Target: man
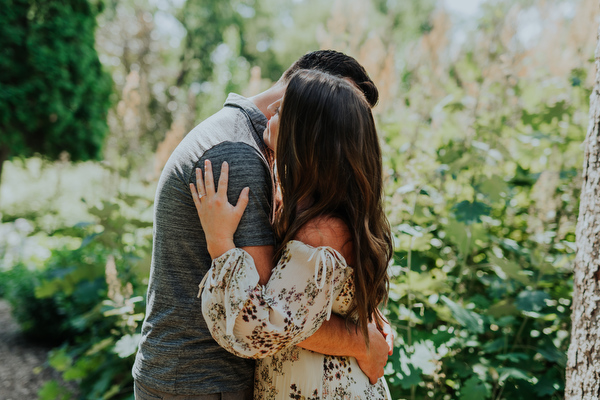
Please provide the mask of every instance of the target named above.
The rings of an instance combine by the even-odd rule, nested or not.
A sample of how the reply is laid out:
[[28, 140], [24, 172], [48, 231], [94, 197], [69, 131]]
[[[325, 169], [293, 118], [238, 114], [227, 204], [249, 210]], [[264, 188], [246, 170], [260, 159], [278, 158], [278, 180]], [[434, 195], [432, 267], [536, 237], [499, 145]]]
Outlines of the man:
[[[146, 316], [142, 330], [142, 338], [133, 369], [136, 399], [252, 399], [254, 360], [238, 358], [223, 349], [213, 340], [202, 316], [200, 300], [196, 297], [198, 284], [211, 266], [211, 259], [188, 185], [195, 182], [195, 169], [209, 159], [216, 166], [228, 161], [230, 181], [228, 194], [234, 202], [244, 186], [250, 188], [250, 200], [234, 237], [235, 244], [248, 252], [258, 265], [271, 265], [274, 251], [274, 239], [270, 224], [272, 213], [273, 185], [268, 160], [272, 154], [261, 138], [270, 114], [269, 105], [281, 99], [291, 74], [298, 69], [317, 69], [352, 80], [364, 93], [371, 106], [376, 104], [378, 97], [377, 89], [362, 66], [352, 58], [336, 51], [317, 51], [303, 56], [289, 68], [273, 87], [249, 99], [230, 93], [223, 109], [194, 128], [174, 151], [161, 174], [155, 202], [154, 237]], [[383, 335], [375, 329], [369, 330], [370, 348], [366, 348], [364, 339], [357, 329], [346, 329], [346, 323], [342, 318], [333, 316], [313, 336], [299, 345], [304, 348], [324, 354], [351, 356], [357, 359], [361, 368], [373, 382], [382, 375], [389, 348]], [[261, 285], [268, 281], [270, 270], [259, 270]], [[220, 175], [216, 167], [215, 180]]]

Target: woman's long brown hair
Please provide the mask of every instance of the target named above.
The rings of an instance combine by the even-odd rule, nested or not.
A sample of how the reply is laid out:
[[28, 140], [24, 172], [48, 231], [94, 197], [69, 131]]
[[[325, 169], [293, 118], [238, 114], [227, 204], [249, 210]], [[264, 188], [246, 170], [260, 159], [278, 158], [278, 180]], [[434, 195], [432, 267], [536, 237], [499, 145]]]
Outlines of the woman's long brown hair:
[[381, 150], [371, 110], [362, 93], [346, 80], [316, 70], [300, 70], [291, 77], [282, 102], [279, 131], [276, 148], [276, 166], [281, 189], [283, 207], [278, 208], [274, 225], [278, 241], [278, 258], [285, 244], [294, 238], [303, 225], [317, 217], [332, 216], [342, 219], [349, 227], [354, 255], [354, 299], [349, 311], [349, 317], [355, 317], [368, 345], [368, 324], [375, 316], [375, 322], [380, 326], [380, 315], [377, 311], [378, 306], [387, 300], [389, 285], [387, 266], [393, 254], [392, 234], [383, 207], [383, 186]]

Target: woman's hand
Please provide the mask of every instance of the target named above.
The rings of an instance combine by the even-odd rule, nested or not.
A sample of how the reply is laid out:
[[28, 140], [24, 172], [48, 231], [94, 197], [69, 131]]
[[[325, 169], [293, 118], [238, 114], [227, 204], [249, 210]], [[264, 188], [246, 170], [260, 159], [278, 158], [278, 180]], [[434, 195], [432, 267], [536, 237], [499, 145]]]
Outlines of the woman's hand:
[[216, 258], [235, 247], [233, 237], [248, 202], [249, 187], [243, 189], [235, 206], [229, 203], [227, 198], [228, 176], [228, 162], [223, 162], [217, 190], [215, 193], [214, 181], [211, 162], [206, 159], [204, 167], [204, 181], [200, 169], [196, 168], [196, 186], [191, 182], [190, 187], [195, 205], [206, 237], [208, 250], [212, 258]]

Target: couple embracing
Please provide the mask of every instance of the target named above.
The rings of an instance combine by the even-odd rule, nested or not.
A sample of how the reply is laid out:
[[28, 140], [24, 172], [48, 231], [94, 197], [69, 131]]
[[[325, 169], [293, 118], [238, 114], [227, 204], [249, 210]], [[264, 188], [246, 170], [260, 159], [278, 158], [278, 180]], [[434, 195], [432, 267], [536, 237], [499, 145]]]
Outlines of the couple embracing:
[[378, 101], [378, 91], [362, 66], [354, 58], [328, 49], [307, 54], [294, 63], [273, 87], [251, 98], [230, 94], [222, 110], [195, 127], [174, 151], [161, 174], [155, 202], [153, 254], [142, 339], [133, 370], [136, 399], [390, 399], [382, 371], [393, 346], [390, 327], [378, 310], [388, 291], [387, 267], [393, 252], [391, 232], [383, 210], [383, 186], [381, 152], [371, 109]]

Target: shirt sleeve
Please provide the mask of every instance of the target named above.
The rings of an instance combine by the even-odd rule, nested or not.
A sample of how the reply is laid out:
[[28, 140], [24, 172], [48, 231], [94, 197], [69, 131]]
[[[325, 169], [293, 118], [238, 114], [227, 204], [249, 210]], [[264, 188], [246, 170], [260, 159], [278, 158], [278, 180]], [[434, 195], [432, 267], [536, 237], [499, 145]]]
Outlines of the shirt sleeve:
[[329, 247], [316, 248], [294, 241], [292, 246], [288, 245], [266, 285], [262, 286], [258, 283], [259, 277], [251, 256], [240, 248], [232, 249], [213, 261], [212, 266], [201, 285], [199, 296], [202, 296], [202, 312], [213, 337], [223, 348], [238, 356], [248, 358], [262, 358], [270, 356], [286, 347], [295, 345], [311, 336], [331, 314], [332, 305], [352, 271], [340, 254]]
[[[243, 188], [250, 187], [249, 201], [234, 236], [234, 242], [237, 247], [272, 245], [275, 243], [271, 223], [273, 196], [273, 184], [271, 172], [266, 161], [256, 149], [244, 143], [234, 142], [225, 142], [208, 150], [195, 166], [204, 170], [204, 160], [210, 160], [212, 164], [215, 185], [218, 186], [222, 162], [226, 161], [229, 165], [228, 201], [235, 205]], [[189, 178], [190, 183], [195, 183], [195, 170]]]

